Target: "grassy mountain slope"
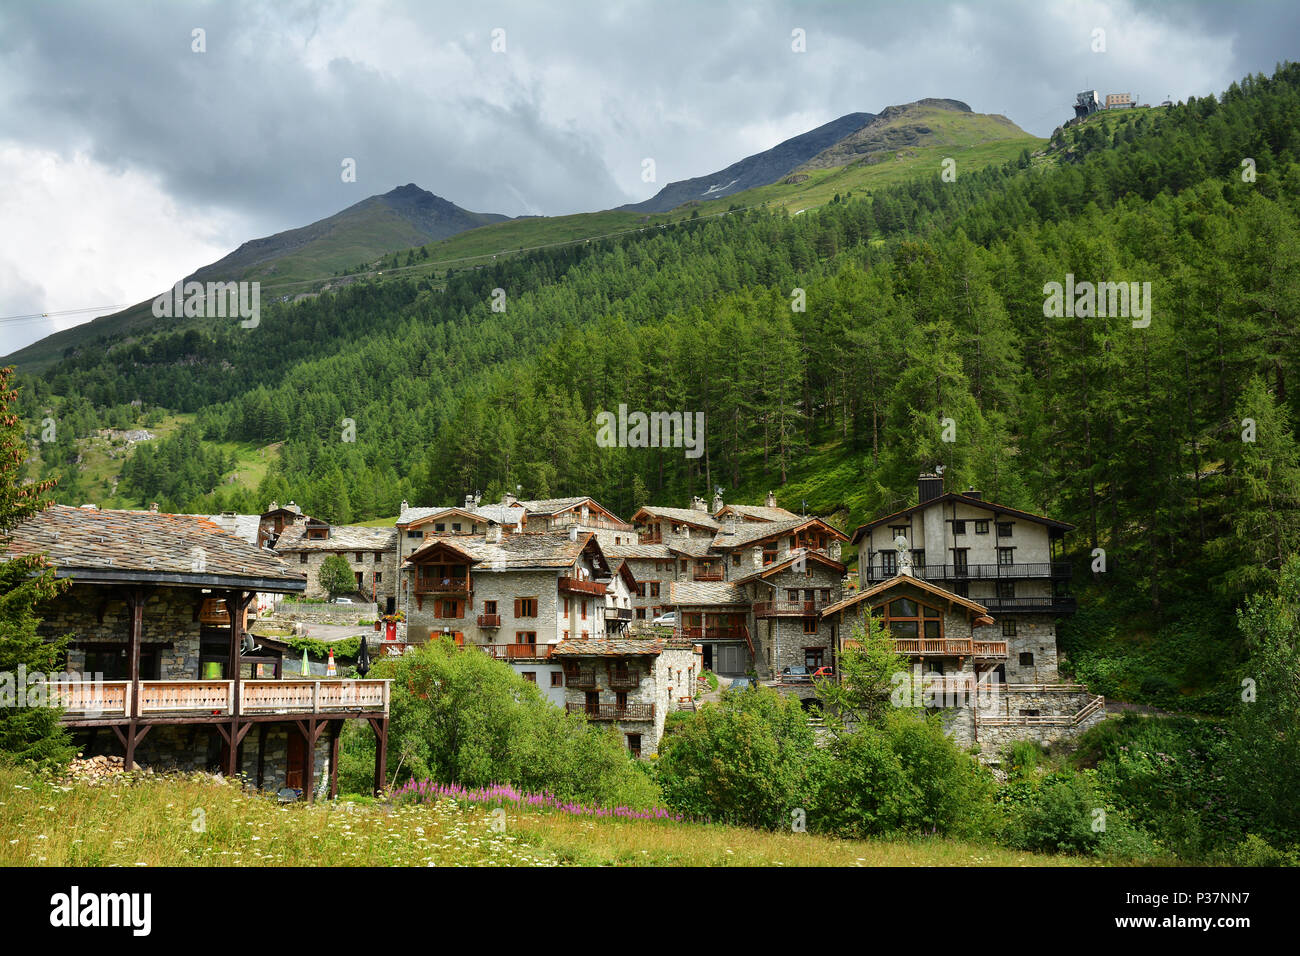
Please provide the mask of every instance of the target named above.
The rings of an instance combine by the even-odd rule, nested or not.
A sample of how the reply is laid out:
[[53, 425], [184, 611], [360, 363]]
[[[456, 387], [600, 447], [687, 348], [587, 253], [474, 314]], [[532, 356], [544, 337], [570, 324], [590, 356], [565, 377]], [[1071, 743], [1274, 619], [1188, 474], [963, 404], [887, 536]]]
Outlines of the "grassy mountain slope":
[[[374, 261], [380, 256], [486, 225], [509, 220], [503, 215], [470, 212], [415, 185], [408, 184], [381, 195], [372, 196], [318, 222], [243, 243], [237, 250], [185, 278], [200, 281], [261, 281], [263, 296], [291, 296], [314, 290], [333, 275]], [[29, 370], [46, 367], [70, 348], [77, 348], [101, 339], [116, 339], [155, 330], [164, 322], [169, 330], [208, 326], [211, 320], [182, 318], [159, 320], [152, 315], [151, 299], [121, 311], [51, 335], [8, 356], [5, 361]]]

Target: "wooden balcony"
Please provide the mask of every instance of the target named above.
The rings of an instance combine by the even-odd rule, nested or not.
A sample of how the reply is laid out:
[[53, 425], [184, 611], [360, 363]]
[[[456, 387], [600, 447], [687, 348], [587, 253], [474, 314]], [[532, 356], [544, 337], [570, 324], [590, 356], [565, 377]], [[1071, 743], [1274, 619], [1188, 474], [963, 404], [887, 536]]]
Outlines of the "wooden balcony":
[[594, 688], [598, 686], [595, 669], [569, 669], [565, 668], [565, 682], [568, 687], [577, 688]]
[[934, 657], [953, 656], [972, 656], [974, 651], [973, 641], [969, 639], [931, 639], [902, 638], [894, 640], [896, 653], [912, 656], [930, 656]]
[[753, 605], [753, 613], [756, 618], [764, 618], [784, 616], [797, 616], [804, 617], [817, 615], [828, 603], [820, 600], [811, 601], [779, 601], [757, 602]]
[[1046, 597], [1021, 597], [1009, 598], [991, 597], [985, 598], [979, 597], [973, 598], [992, 612], [1040, 612], [1058, 614], [1074, 613], [1077, 609], [1077, 600], [1072, 596], [1050, 596]]
[[[126, 720], [132, 716], [133, 703], [137, 704], [135, 712], [141, 719], [234, 716], [235, 682], [227, 680], [140, 681], [138, 701], [133, 701], [132, 682], [59, 682], [48, 684], [50, 701], [64, 707], [64, 722], [76, 723], [88, 720]], [[244, 680], [239, 685], [239, 716], [368, 713], [388, 713], [388, 680], [299, 680]]]
[[620, 608], [606, 605], [604, 611], [606, 621], [629, 622], [633, 620], [633, 609], [629, 608]]
[[559, 578], [558, 585], [560, 591], [579, 594], [605, 596], [608, 583], [562, 576]]
[[480, 628], [499, 628], [501, 623], [501, 618], [499, 614], [480, 614], [477, 618], [477, 623]]
[[724, 573], [720, 570], [698, 570], [693, 573], [692, 580], [698, 582], [720, 582], [724, 580]]
[[569, 713], [581, 713], [586, 715], [588, 720], [635, 721], [654, 721], [655, 704], [630, 703], [620, 708], [614, 703], [601, 703], [595, 706], [584, 703], [567, 702], [566, 709]]
[[978, 659], [1005, 659], [1008, 655], [1008, 641], [983, 641], [975, 640], [973, 644], [973, 654]]
[[612, 671], [609, 678], [609, 687], [617, 689], [630, 689], [639, 687], [643, 675], [639, 672], [635, 671], [628, 671], [624, 672]]
[[719, 641], [748, 640], [748, 630], [744, 625], [708, 626], [684, 626], [677, 627], [677, 636], [686, 640], [714, 640]]
[[554, 644], [521, 643], [506, 644], [487, 644], [477, 645], [483, 652], [496, 659], [504, 660], [544, 659], [550, 657]]
[[416, 580], [415, 590], [417, 594], [467, 594], [470, 589], [470, 582], [463, 578], [420, 578]]

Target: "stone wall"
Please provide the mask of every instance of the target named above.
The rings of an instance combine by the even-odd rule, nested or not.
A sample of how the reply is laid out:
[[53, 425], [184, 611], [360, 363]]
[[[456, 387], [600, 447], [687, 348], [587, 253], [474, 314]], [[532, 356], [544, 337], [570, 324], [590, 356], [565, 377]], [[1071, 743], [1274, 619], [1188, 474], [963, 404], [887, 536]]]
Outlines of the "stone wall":
[[[142, 619], [142, 646], [171, 644], [159, 649], [159, 680], [199, 678], [200, 623], [197, 619], [197, 610], [205, 596], [197, 588], [155, 588], [147, 597]], [[126, 646], [130, 640], [131, 608], [112, 589], [88, 584], [74, 584], [59, 597], [43, 606], [39, 612], [42, 620], [37, 632], [46, 637], [69, 636], [75, 644]], [[66, 669], [76, 673], [86, 673], [86, 646], [69, 646]]]
[[[396, 595], [398, 573], [396, 554], [392, 549], [382, 551], [366, 550], [358, 552], [354, 550], [342, 551], [309, 550], [303, 551], [286, 550], [280, 553], [281, 558], [295, 570], [305, 573], [307, 577], [305, 596], [312, 598], [328, 598], [328, 591], [320, 584], [319, 575], [320, 569], [325, 559], [333, 554], [342, 554], [348, 561], [353, 573], [362, 573], [362, 584], [356, 590], [368, 596], [375, 592], [379, 605], [384, 605], [387, 598]], [[377, 571], [381, 579], [376, 583], [374, 577]], [[362, 560], [357, 560], [357, 554], [362, 555]]]
[[374, 621], [379, 615], [378, 605], [371, 603], [346, 605], [301, 603], [281, 600], [275, 607], [274, 615], [270, 618], [260, 619], [260, 623], [285, 623], [330, 624], [356, 626], [359, 620]]

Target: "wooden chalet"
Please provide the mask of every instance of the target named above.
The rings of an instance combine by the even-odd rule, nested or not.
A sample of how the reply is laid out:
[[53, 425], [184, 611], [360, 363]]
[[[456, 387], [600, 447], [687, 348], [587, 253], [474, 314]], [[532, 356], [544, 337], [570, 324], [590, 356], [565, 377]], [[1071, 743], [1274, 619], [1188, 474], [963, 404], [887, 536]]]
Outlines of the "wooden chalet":
[[239, 538], [204, 516], [55, 506], [19, 525], [6, 543], [4, 559], [42, 553], [70, 587], [39, 609], [41, 634], [69, 638], [65, 672], [49, 681], [49, 698], [64, 707], [63, 721], [88, 753], [115, 739], [129, 768], [139, 756], [146, 764], [183, 769], [217, 769], [231, 777], [240, 772], [263, 789], [293, 789], [312, 800], [320, 767], [328, 764], [328, 795], [337, 794], [338, 742], [344, 719], [365, 719], [376, 734], [375, 790], [384, 786], [390, 689], [386, 680], [316, 679], [284, 676], [285, 645], [246, 639], [248, 606], [257, 592], [302, 593], [306, 577], [271, 553]]

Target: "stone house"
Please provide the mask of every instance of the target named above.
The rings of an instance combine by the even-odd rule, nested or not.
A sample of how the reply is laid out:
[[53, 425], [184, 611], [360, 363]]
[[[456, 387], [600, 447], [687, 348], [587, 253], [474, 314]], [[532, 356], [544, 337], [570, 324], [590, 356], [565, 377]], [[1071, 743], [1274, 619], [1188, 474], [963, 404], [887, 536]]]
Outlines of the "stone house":
[[594, 533], [577, 530], [506, 533], [500, 525], [490, 525], [482, 536], [459, 535], [431, 536], [404, 562], [401, 603], [406, 616], [407, 642], [420, 643], [444, 635], [467, 647], [473, 646], [505, 662], [559, 704], [564, 702], [562, 667], [550, 658], [556, 645], [565, 640], [603, 640], [611, 610], [607, 598], [613, 572]]
[[397, 545], [399, 538], [397, 528], [334, 526], [318, 519], [304, 518], [290, 526], [285, 527], [276, 539], [275, 552], [307, 575], [306, 598], [326, 599], [330, 595], [320, 582], [319, 573], [324, 560], [331, 555], [341, 555], [347, 559], [355, 577], [356, 593], [378, 605], [380, 613], [392, 613], [396, 607], [397, 583]]
[[553, 659], [561, 662], [564, 673], [564, 706], [569, 712], [584, 714], [589, 722], [610, 722], [622, 735], [630, 753], [640, 758], [657, 755], [667, 715], [680, 707], [693, 707], [693, 691], [702, 666], [700, 652], [689, 642], [674, 638], [565, 639], [554, 649]]
[[841, 653], [865, 628], [865, 614], [878, 618], [893, 636], [896, 651], [914, 662], [908, 682], [895, 689], [895, 705], [925, 707], [941, 711], [945, 729], [957, 742], [995, 753], [1012, 740], [1052, 741], [1072, 736], [1105, 718], [1104, 701], [1080, 685], [1053, 682], [1007, 682], [1004, 677], [1009, 642], [989, 632], [994, 622], [984, 604], [912, 574], [905, 560], [900, 574], [873, 585], [823, 609], [822, 618], [829, 623]]
[[[978, 601], [998, 619], [982, 628], [981, 640], [1007, 640], [1010, 651], [999, 675], [1004, 682], [1041, 683], [1058, 680], [1057, 618], [1073, 613], [1077, 604], [1067, 589], [1073, 566], [1062, 558], [1064, 536], [1074, 528], [1071, 524], [983, 500], [979, 492], [945, 493], [939, 476], [924, 474], [918, 481], [918, 504], [860, 526], [851, 537], [859, 552], [859, 576], [864, 588], [898, 575], [902, 561], [910, 561], [912, 575]], [[902, 558], [899, 551], [900, 535], [905, 544]]]
[[302, 594], [307, 580], [297, 568], [203, 516], [54, 506], [23, 522], [8, 536], [3, 561], [39, 555], [70, 586], [38, 609], [40, 635], [68, 639], [63, 674], [45, 676], [50, 699], [64, 706], [63, 721], [84, 753], [103, 753], [119, 745], [129, 767], [134, 761], [166, 769], [218, 769], [230, 776], [240, 773], [261, 789], [294, 789], [310, 799], [317, 790], [337, 791], [337, 740], [345, 718], [367, 719], [377, 736], [376, 788], [382, 785], [387, 738], [388, 696], [386, 680], [302, 680], [284, 676], [283, 645], [262, 645], [245, 633], [247, 610], [257, 593]]

